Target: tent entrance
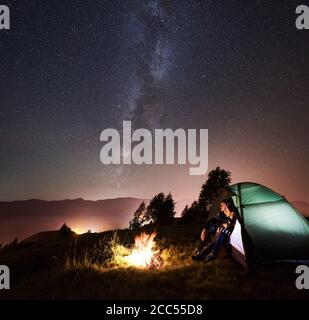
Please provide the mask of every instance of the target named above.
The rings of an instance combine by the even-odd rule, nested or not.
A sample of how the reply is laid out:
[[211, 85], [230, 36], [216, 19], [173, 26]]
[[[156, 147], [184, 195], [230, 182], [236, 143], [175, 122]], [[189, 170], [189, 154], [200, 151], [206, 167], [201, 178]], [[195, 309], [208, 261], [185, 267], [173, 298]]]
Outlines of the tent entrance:
[[233, 257], [244, 267], [247, 268], [246, 258], [243, 243], [242, 237], [241, 226], [238, 220], [237, 220], [233, 231], [230, 237], [231, 252]]
[[230, 237], [230, 244], [241, 253], [244, 255], [245, 255], [242, 238], [241, 231], [241, 226], [238, 220], [237, 221], [235, 225], [234, 229]]

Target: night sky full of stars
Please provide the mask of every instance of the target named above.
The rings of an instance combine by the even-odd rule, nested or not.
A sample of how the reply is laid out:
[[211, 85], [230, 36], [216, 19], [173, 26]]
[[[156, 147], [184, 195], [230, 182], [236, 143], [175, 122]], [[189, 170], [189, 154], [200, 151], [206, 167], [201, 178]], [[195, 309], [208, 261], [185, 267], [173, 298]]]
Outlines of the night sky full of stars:
[[149, 198], [159, 192], [171, 192], [176, 200], [196, 199], [202, 184], [208, 176], [189, 176], [188, 165], [103, 165], [100, 161], [100, 151], [103, 145], [100, 139], [100, 132], [107, 128], [121, 129], [123, 120], [131, 120], [135, 128], [173, 128], [204, 128], [209, 130], [209, 170], [218, 166], [231, 171], [233, 182], [248, 181], [262, 183], [292, 200], [309, 201], [308, 185], [309, 171], [308, 131], [309, 111], [309, 30], [297, 30], [295, 26], [297, 1], [284, 0], [280, 1], [220, 1], [126, 0], [59, 1], [27, 0], [9, 1], [1, 0], [1, 4], [9, 6], [11, 15], [11, 30], [0, 30], [0, 200], [5, 201], [37, 198], [48, 200], [73, 198], [98, 199], [125, 197]]

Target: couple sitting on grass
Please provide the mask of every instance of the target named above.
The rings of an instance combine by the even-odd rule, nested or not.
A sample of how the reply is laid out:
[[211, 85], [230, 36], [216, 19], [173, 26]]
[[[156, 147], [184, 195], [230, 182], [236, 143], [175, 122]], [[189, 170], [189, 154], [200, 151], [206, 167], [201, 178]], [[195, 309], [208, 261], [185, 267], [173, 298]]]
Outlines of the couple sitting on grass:
[[193, 254], [192, 259], [195, 260], [204, 260], [205, 263], [217, 257], [220, 250], [225, 243], [229, 241], [230, 236], [232, 233], [236, 223], [236, 216], [234, 206], [231, 200], [225, 198], [220, 205], [220, 212], [206, 224], [202, 231], [200, 244]]

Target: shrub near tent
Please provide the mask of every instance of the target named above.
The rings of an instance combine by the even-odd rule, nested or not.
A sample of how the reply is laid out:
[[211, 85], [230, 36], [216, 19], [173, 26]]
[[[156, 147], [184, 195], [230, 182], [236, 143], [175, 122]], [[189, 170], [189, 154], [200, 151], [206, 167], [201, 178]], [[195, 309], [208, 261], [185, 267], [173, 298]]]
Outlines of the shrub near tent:
[[309, 263], [309, 223], [297, 209], [282, 196], [268, 188], [260, 184], [249, 182], [232, 184], [225, 190], [218, 199], [212, 209], [210, 216], [211, 217], [217, 209], [221, 199], [230, 196], [233, 200], [234, 204], [237, 209], [237, 222], [230, 239], [233, 256], [242, 264], [248, 266], [257, 265], [263, 263], [288, 261], [287, 262]]

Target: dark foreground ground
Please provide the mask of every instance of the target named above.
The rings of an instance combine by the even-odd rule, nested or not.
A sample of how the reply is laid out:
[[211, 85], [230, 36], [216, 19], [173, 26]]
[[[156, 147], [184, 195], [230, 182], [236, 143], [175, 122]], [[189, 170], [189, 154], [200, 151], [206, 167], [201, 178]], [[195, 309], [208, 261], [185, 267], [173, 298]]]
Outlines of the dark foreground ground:
[[121, 230], [116, 233], [106, 232], [98, 234], [87, 234], [76, 236], [44, 238], [44, 242], [35, 238], [31, 241], [20, 244], [13, 248], [0, 251], [0, 264], [8, 265], [11, 270], [11, 290], [0, 290], [0, 299], [309, 299], [309, 294], [305, 291], [297, 290], [295, 286], [295, 265], [269, 265], [260, 267], [249, 273], [224, 251], [217, 260], [205, 264], [191, 261], [191, 254], [199, 234], [200, 228], [196, 226], [177, 225], [172, 227], [165, 227], [157, 228], [158, 234], [156, 238], [157, 245], [161, 249], [164, 265], [160, 270], [143, 270], [118, 264], [113, 258], [110, 250], [111, 242], [126, 245], [132, 244], [136, 233], [128, 230]]

